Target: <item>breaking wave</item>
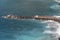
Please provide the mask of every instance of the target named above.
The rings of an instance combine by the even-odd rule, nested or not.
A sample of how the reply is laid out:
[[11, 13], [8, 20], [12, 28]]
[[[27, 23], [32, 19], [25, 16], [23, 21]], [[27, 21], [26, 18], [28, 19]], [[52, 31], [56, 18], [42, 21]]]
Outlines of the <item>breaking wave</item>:
[[[42, 33], [46, 34], [50, 34], [50, 37], [52, 37], [51, 40], [58, 40], [58, 39], [60, 36], [60, 23], [52, 20], [47, 20], [49, 21], [45, 21], [41, 23], [47, 23], [46, 30]], [[60, 16], [53, 16], [59, 18]]]

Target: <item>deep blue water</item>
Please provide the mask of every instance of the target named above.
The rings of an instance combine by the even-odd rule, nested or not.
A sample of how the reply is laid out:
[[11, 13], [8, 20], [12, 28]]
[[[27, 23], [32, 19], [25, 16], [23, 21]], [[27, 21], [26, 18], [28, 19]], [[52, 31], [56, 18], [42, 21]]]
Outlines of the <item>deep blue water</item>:
[[[0, 18], [0, 40], [48, 40], [47, 37], [48, 39], [48, 35], [44, 34], [43, 33], [43, 32], [45, 29], [46, 24], [42, 23], [40, 22], [42, 21], [36, 20], [18, 20], [8, 19]], [[55, 15], [60, 15], [59, 13], [60, 11], [52, 9], [49, 7], [55, 4], [55, 2], [50, 0], [49, 1], [47, 0], [0, 0], [0, 16], [10, 14], [18, 15], [23, 16], [23, 15], [26, 16], [41, 15], [52, 15], [50, 16]], [[50, 39], [49, 38], [49, 40], [50, 40]]]

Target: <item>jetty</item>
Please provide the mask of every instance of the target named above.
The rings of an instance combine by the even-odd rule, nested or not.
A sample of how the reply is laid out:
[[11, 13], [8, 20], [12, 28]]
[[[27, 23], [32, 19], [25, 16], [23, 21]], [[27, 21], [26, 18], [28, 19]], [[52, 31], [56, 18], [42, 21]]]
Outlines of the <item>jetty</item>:
[[14, 19], [30, 19], [41, 20], [51, 20], [55, 21], [60, 22], [60, 18], [52, 16], [37, 16], [39, 15], [33, 16], [22, 16], [10, 15], [5, 15], [7, 16], [2, 16], [2, 18]]

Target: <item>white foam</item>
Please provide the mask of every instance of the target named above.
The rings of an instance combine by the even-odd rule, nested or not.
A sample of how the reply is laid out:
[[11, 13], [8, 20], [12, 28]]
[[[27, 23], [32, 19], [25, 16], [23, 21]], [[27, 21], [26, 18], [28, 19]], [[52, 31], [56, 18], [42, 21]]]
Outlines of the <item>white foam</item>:
[[2, 18], [8, 18], [6, 16], [2, 16]]
[[55, 15], [52, 17], [60, 18], [60, 16]]
[[[60, 32], [59, 30], [60, 30], [60, 23], [50, 20], [46, 22], [47, 23], [47, 26], [46, 26], [47, 28], [56, 28], [57, 30], [56, 31], [60, 35], [60, 33], [59, 33]], [[59, 32], [58, 32], [59, 31]]]
[[56, 21], [50, 20], [43, 20], [45, 21], [41, 21], [41, 23], [49, 23], [54, 22]]
[[60, 5], [56, 4], [53, 5], [49, 7], [52, 8], [50, 9], [57, 10], [59, 13], [60, 11]]
[[59, 3], [60, 3], [60, 0], [53, 0], [55, 1]]
[[[44, 21], [41, 23], [47, 23], [47, 24], [46, 28], [50, 28], [49, 30], [46, 30], [42, 33], [47, 34], [52, 34], [56, 36], [57, 37], [53, 37], [53, 38], [57, 38], [57, 40], [60, 35], [60, 23], [56, 22], [57, 21], [47, 20], [49, 21]], [[60, 17], [60, 16], [54, 16], [58, 18]], [[51, 28], [53, 28], [55, 29], [51, 30]]]
[[35, 15], [35, 18], [38, 18], [38, 15]]
[[54, 34], [56, 33], [49, 30], [46, 30], [42, 33], [49, 34]]

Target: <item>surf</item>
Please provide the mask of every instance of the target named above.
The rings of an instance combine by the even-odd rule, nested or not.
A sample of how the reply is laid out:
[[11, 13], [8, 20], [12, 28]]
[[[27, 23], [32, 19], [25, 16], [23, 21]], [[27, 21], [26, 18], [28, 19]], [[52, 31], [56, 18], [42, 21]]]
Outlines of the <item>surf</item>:
[[[52, 20], [47, 20], [49, 21], [45, 21], [42, 23], [47, 23], [47, 24], [46, 28], [49, 30], [46, 30], [42, 33], [46, 34], [49, 34], [50, 35], [50, 39], [53, 40], [58, 40], [58, 39], [60, 36], [60, 23], [57, 22]], [[54, 17], [60, 18], [60, 16], [56, 16]]]

